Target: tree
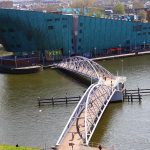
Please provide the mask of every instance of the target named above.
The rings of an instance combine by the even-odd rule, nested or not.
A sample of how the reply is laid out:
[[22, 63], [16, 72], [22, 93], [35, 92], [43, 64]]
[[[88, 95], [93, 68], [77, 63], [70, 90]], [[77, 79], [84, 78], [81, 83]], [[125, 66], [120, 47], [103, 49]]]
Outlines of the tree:
[[93, 7], [91, 8], [89, 8], [89, 12], [88, 12], [87, 16], [93, 16], [93, 14], [95, 14], [97, 18], [98, 17], [102, 17], [103, 14], [101, 8]]
[[124, 14], [125, 12], [125, 8], [124, 7], [121, 3], [117, 3], [114, 7], [113, 9], [114, 13], [119, 14]]
[[138, 14], [141, 19], [141, 21], [145, 22], [147, 17], [147, 13], [143, 10], [140, 10]]
[[82, 15], [83, 13], [83, 9], [87, 7], [92, 7], [96, 1], [97, 0], [72, 0], [72, 2], [71, 7], [74, 8], [80, 8], [81, 10]]

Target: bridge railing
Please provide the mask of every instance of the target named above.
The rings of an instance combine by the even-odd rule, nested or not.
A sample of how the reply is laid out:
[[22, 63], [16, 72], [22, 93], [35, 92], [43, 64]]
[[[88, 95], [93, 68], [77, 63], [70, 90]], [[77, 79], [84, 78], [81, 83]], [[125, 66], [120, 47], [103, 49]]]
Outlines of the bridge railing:
[[[104, 85], [102, 85], [98, 83], [99, 84], [96, 84], [91, 88], [87, 98], [85, 109], [85, 139], [86, 145], [88, 145], [91, 138], [100, 119], [105, 109], [110, 101], [116, 90], [116, 88]], [[93, 105], [88, 105], [91, 104]]]
[[62, 62], [57, 65], [58, 68], [64, 68], [62, 69], [70, 70], [70, 71], [78, 73], [89, 78], [94, 78], [92, 79], [99, 81], [97, 80], [101, 81], [104, 78], [116, 79], [114, 78], [116, 77], [103, 67], [97, 63], [93, 61], [86, 58], [79, 56], [75, 56], [77, 57], [71, 57], [67, 59], [62, 61]]
[[88, 93], [90, 90], [94, 85], [93, 83], [86, 91], [84, 94], [76, 107], [73, 112], [64, 129], [58, 140], [56, 144], [56, 146], [58, 146], [65, 136], [70, 128], [73, 124], [76, 119], [82, 111], [83, 110], [85, 106], [86, 100]]

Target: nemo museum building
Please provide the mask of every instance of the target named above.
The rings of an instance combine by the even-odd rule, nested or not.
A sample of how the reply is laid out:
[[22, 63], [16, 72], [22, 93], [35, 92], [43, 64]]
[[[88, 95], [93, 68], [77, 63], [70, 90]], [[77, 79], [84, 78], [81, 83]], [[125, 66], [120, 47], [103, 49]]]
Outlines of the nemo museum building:
[[133, 51], [141, 51], [149, 47], [150, 41], [150, 23], [135, 22], [120, 20], [108, 19], [75, 15], [64, 15], [60, 14], [48, 13], [29, 11], [8, 9], [0, 9], [0, 42], [4, 47], [8, 51], [13, 52], [17, 57], [21, 57], [25, 55], [31, 56], [37, 54], [40, 58], [45, 57], [43, 58], [48, 59], [53, 58], [53, 60], [74, 55], [78, 55], [88, 57], [92, 57], [97, 56], [104, 55], [115, 52], [123, 53]]

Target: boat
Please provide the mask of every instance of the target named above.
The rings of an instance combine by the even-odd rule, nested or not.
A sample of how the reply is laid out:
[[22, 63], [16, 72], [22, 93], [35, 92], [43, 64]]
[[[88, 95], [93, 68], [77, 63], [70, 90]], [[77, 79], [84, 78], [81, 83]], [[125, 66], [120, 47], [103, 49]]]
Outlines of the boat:
[[4, 73], [15, 74], [27, 74], [39, 72], [43, 70], [43, 66], [41, 65], [34, 65], [34, 66], [20, 67], [16, 68], [4, 66], [0, 66], [0, 73]]

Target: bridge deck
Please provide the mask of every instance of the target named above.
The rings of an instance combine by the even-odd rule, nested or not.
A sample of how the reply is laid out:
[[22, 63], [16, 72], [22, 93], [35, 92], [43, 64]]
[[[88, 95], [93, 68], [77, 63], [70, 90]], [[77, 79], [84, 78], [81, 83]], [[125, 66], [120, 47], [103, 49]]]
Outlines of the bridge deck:
[[[85, 109], [84, 109], [79, 116], [78, 116], [73, 124], [67, 133], [64, 138], [61, 142], [58, 148], [58, 150], [68, 150], [72, 148], [72, 144], [73, 146], [73, 150], [85, 150], [83, 149], [90, 150], [98, 150], [98, 148], [84, 146], [82, 143], [83, 143], [83, 138], [82, 140], [81, 134], [85, 132], [84, 129], [85, 131], [84, 125]], [[115, 80], [110, 80], [112, 79], [107, 78], [104, 84], [107, 85], [111, 86], [112, 83], [112, 87], [115, 83]], [[93, 102], [92, 107], [94, 107], [95, 110], [96, 108], [98, 112], [98, 106], [97, 108]], [[90, 117], [93, 118], [94, 115], [94, 114], [90, 114], [88, 115], [93, 115], [93, 116]], [[103, 150], [106, 150], [106, 148], [103, 148]], [[93, 97], [93, 101], [95, 98], [96, 97]]]
[[[56, 145], [58, 150], [70, 150], [68, 149], [77, 150], [82, 150], [86, 149], [87, 150], [97, 149], [99, 148], [95, 148], [87, 147], [97, 125], [103, 113], [112, 97], [117, 89], [119, 90], [119, 83], [124, 83], [126, 79], [124, 78], [112, 75], [111, 73], [104, 68], [98, 64], [86, 58], [80, 57], [73, 57], [57, 65], [58, 68], [67, 70], [76, 73], [89, 79], [94, 79], [94, 84], [91, 84], [91, 85], [86, 91], [79, 102], [69, 120]], [[84, 142], [86, 146], [83, 145]]]

